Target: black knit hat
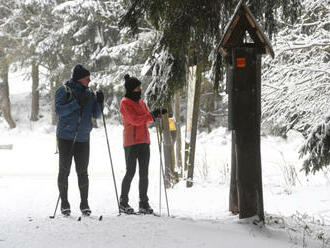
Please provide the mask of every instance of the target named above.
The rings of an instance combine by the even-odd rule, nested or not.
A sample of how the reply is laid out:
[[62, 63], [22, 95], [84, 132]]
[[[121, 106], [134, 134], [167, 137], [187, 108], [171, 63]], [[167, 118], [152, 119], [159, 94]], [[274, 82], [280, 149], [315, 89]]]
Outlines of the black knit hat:
[[125, 81], [125, 84], [124, 85], [127, 92], [131, 92], [140, 85], [141, 85], [141, 83], [137, 78], [133, 77], [130, 77], [127, 73], [124, 77]]
[[87, 76], [90, 76], [90, 72], [85, 68], [81, 65], [79, 64], [77, 65], [73, 68], [72, 77], [73, 80], [76, 81], [83, 78]]

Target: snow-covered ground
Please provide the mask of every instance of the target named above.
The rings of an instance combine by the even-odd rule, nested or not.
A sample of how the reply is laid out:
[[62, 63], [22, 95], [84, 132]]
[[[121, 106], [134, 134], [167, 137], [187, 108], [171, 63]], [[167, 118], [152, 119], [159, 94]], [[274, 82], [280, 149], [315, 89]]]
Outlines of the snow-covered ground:
[[[287, 140], [276, 137], [262, 137], [262, 152], [264, 199], [264, 206], [266, 214], [266, 226], [261, 228], [232, 215], [228, 210], [230, 171], [230, 134], [222, 127], [208, 134], [201, 132], [198, 136], [194, 183], [192, 188], [185, 188], [185, 182], [181, 182], [167, 191], [169, 200], [170, 213], [174, 218], [167, 217], [164, 194], [162, 190], [162, 217], [146, 216], [117, 216], [118, 211], [106, 141], [102, 122], [99, 123], [100, 128], [93, 130], [91, 136], [91, 153], [89, 169], [90, 181], [90, 206], [95, 216], [103, 215], [103, 220], [84, 218], [81, 222], [75, 221], [79, 215], [79, 197], [77, 181], [73, 163], [69, 183], [69, 198], [73, 213], [71, 218], [49, 218], [53, 213], [58, 195], [56, 183], [58, 166], [58, 156], [55, 152], [55, 127], [50, 125], [49, 107], [43, 98], [41, 113], [45, 116], [37, 123], [28, 122], [30, 110], [30, 84], [17, 81], [10, 87], [13, 117], [17, 122], [17, 128], [9, 131], [5, 122], [0, 122], [0, 144], [13, 144], [13, 150], [0, 150], [0, 247], [49, 247], [183, 247], [267, 247], [271, 248], [290, 247], [328, 247], [330, 228], [330, 171], [307, 177], [300, 171], [302, 161], [298, 159], [297, 151], [304, 140], [298, 133], [290, 132]], [[110, 145], [118, 190], [125, 171], [124, 157], [122, 145], [122, 127], [107, 122]], [[159, 207], [159, 155], [155, 130], [150, 128], [152, 141], [151, 148], [149, 194], [150, 202], [156, 212], [160, 212]], [[137, 174], [131, 187], [130, 204], [137, 209], [138, 199]]]

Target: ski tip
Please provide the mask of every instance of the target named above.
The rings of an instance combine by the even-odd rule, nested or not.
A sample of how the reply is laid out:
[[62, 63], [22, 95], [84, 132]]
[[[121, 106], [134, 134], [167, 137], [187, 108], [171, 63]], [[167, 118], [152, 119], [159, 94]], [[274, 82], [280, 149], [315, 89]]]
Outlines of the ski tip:
[[98, 220], [101, 221], [102, 221], [103, 217], [104, 216], [100, 215]]
[[81, 216], [79, 216], [77, 220], [77, 221], [81, 221]]

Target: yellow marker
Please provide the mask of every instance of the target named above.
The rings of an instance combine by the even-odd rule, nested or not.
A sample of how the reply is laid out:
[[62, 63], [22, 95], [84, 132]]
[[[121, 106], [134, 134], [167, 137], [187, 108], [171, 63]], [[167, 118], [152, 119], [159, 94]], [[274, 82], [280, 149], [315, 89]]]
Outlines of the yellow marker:
[[173, 118], [169, 118], [169, 127], [170, 131], [175, 131], [176, 129], [176, 127], [175, 122]]

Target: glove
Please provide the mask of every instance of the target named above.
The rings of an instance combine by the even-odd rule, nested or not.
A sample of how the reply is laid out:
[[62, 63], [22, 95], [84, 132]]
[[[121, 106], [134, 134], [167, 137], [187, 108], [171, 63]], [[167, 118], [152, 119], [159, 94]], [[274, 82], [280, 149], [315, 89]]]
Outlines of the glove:
[[104, 100], [104, 95], [102, 91], [100, 90], [99, 89], [96, 93], [96, 98], [97, 102], [103, 104]]
[[81, 93], [78, 97], [78, 104], [82, 107], [84, 107], [88, 104], [89, 98], [84, 92], [82, 95]]
[[161, 113], [162, 111], [162, 115], [166, 114], [168, 112], [167, 109], [163, 108], [162, 107]]
[[154, 119], [159, 118], [160, 116], [161, 113], [162, 115], [167, 113], [167, 109], [163, 108], [161, 109], [157, 108], [155, 109], [151, 112], [151, 113]]
[[158, 108], [154, 109], [151, 113], [153, 117], [153, 119], [155, 119], [159, 117], [160, 115], [160, 110], [161, 109]]

